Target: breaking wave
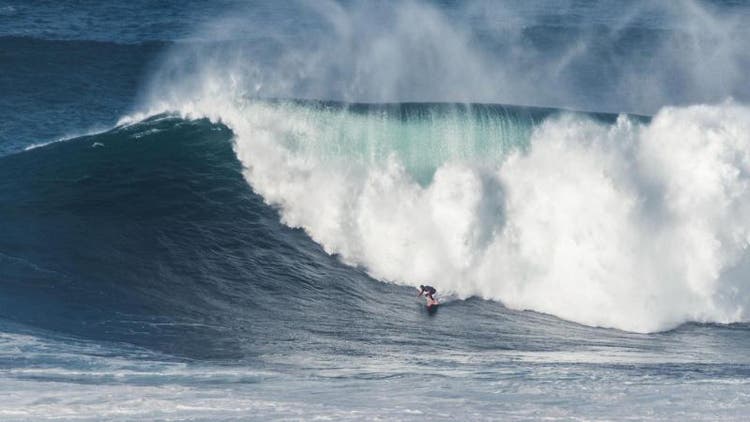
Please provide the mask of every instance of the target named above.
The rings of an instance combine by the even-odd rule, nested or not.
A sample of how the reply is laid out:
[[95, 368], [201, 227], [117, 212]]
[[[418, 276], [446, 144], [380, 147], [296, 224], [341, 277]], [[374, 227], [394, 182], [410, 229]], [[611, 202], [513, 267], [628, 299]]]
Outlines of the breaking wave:
[[474, 296], [500, 301], [508, 307], [548, 313], [577, 323], [641, 332], [667, 330], [687, 321], [728, 323], [747, 320], [750, 228], [750, 108], [734, 103], [663, 109], [652, 118], [584, 114], [561, 111], [481, 105], [412, 104], [352, 106], [311, 102], [234, 100], [222, 103], [215, 97], [207, 102], [193, 101], [168, 107], [189, 117], [205, 116], [226, 123], [235, 134], [234, 147], [249, 185], [278, 210], [285, 225], [303, 228], [315, 241], [350, 265], [362, 266], [376, 279], [406, 285], [428, 283], [462, 298]]

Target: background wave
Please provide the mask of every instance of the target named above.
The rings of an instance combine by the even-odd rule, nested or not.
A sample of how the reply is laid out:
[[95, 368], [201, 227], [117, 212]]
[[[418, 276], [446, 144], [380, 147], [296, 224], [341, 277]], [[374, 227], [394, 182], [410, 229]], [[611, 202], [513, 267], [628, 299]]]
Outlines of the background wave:
[[80, 136], [81, 134], [102, 132], [114, 126], [118, 118], [131, 109], [139, 83], [150, 69], [149, 65], [167, 45], [162, 42], [149, 42], [126, 44], [109, 41], [75, 40], [50, 40], [41, 38], [14, 36], [0, 36], [0, 60], [3, 64], [3, 70], [0, 74], [0, 114], [6, 116], [0, 124], [0, 156], [22, 150], [31, 145]]

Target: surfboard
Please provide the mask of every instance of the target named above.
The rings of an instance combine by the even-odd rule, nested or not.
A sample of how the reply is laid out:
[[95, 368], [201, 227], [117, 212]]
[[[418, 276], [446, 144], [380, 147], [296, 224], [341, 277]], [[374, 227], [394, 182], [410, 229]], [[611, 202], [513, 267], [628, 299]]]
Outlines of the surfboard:
[[426, 307], [426, 311], [428, 315], [433, 316], [437, 314], [439, 307], [439, 303], [431, 303], [433, 304], [428, 304]]

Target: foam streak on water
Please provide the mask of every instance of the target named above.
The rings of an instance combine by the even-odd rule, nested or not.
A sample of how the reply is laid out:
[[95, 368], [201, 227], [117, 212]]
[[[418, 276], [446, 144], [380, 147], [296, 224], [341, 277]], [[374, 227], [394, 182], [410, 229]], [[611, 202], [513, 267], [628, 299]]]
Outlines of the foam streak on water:
[[[0, 339], [0, 380], [0, 417], [10, 421], [55, 418], [70, 420], [131, 420], [138, 419], [183, 420], [238, 420], [275, 418], [308, 419], [317, 417], [355, 420], [383, 418], [405, 420], [420, 419], [428, 415], [433, 419], [486, 418], [495, 415], [521, 420], [578, 417], [613, 419], [637, 416], [656, 419], [678, 415], [686, 419], [700, 419], [706, 410], [719, 419], [736, 419], [750, 410], [746, 403], [750, 395], [744, 365], [721, 363], [721, 355], [713, 355], [704, 347], [692, 347], [700, 355], [657, 353], [658, 345], [676, 344], [679, 338], [619, 338], [620, 346], [603, 347], [588, 353], [533, 353], [516, 350], [503, 353], [492, 351], [465, 353], [459, 350], [431, 353], [428, 365], [413, 365], [414, 356], [396, 355], [380, 360], [348, 358], [324, 363], [317, 358], [307, 361], [298, 357], [274, 369], [270, 355], [264, 371], [233, 365], [190, 362], [125, 345], [94, 343], [5, 326]], [[643, 390], [644, 377], [648, 378], [649, 390]], [[694, 330], [684, 340], [699, 334]], [[430, 405], [418, 401], [430, 399]], [[654, 398], [649, 391], [659, 391]]]

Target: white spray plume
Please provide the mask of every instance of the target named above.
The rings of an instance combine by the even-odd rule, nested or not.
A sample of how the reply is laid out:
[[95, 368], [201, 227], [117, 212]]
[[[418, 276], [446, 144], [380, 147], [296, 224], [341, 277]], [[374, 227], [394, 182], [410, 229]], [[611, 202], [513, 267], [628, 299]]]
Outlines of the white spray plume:
[[661, 106], [723, 101], [729, 97], [742, 101], [750, 99], [750, 83], [746, 69], [750, 67], [750, 29], [745, 24], [750, 16], [750, 7], [735, 6], [727, 14], [691, 0], [668, 2], [601, 2], [584, 9], [574, 2], [471, 1], [443, 8], [423, 1], [349, 2], [297, 0], [283, 3], [257, 3], [230, 12], [228, 16], [198, 30], [195, 37], [204, 41], [180, 43], [166, 57], [147, 92], [146, 103], [177, 97], [182, 102], [188, 92], [198, 98], [212, 87], [251, 97], [300, 98], [354, 102], [478, 102], [546, 106], [584, 110], [654, 114]]

